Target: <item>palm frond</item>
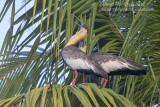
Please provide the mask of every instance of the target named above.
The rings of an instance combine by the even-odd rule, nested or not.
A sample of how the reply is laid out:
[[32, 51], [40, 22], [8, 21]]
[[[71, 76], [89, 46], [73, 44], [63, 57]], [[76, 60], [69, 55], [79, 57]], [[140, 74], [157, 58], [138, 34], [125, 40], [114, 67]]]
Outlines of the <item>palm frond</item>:
[[5, 107], [14, 105], [21, 106], [25, 105], [28, 106], [39, 106], [37, 105], [45, 106], [51, 104], [55, 106], [70, 106], [68, 107], [75, 106], [80, 106], [80, 105], [89, 107], [94, 106], [106, 106], [110, 107], [112, 106], [116, 107], [120, 106], [129, 107], [127, 106], [134, 107], [135, 107], [135, 105], [127, 99], [121, 95], [119, 95], [114, 92], [110, 89], [99, 89], [95, 84], [91, 84], [85, 83], [87, 84], [80, 84], [76, 87], [77, 86], [71, 86], [55, 85], [51, 85], [47, 84], [45, 87], [37, 88], [34, 89], [25, 94], [21, 94], [17, 96], [7, 99], [0, 101], [0, 106], [4, 106]]
[[[16, 104], [24, 106], [24, 105], [32, 103], [28, 99], [33, 97], [36, 101], [33, 105], [51, 105], [49, 104], [61, 105], [56, 101], [63, 101], [63, 105], [74, 105], [78, 104], [85, 105], [89, 103], [89, 105], [108, 105], [115, 106], [119, 104], [123, 106], [130, 104], [125, 98], [114, 93], [118, 93], [124, 96], [139, 106], [143, 105], [151, 106], [160, 102], [159, 84], [160, 70], [159, 68], [160, 64], [159, 24], [160, 20], [159, 9], [159, 0], [131, 0], [109, 0], [105, 1], [89, 0], [75, 1], [67, 0], [56, 1], [49, 0], [35, 1], [33, 6], [18, 18], [14, 16], [19, 13], [31, 0], [26, 1], [19, 10], [15, 12], [15, 0], [7, 0], [0, 13], [0, 23], [11, 6], [11, 24], [5, 36], [0, 52], [0, 60], [1, 64], [0, 75], [0, 99], [6, 99], [6, 102], [0, 103], [4, 105]], [[88, 54], [99, 51], [106, 52], [125, 57], [133, 60], [147, 67], [147, 75], [143, 76], [118, 76], [110, 77], [107, 87], [111, 88], [114, 91], [108, 91], [111, 89], [98, 89], [89, 84], [82, 84], [77, 87], [67, 86], [73, 82], [73, 72], [68, 67], [64, 65], [60, 56], [63, 46], [68, 40], [77, 30], [77, 26], [74, 22], [80, 23], [74, 16], [74, 15], [80, 18], [89, 28], [89, 35], [87, 39]], [[38, 94], [34, 97], [33, 91], [27, 92], [35, 88]], [[82, 79], [80, 75], [77, 80], [77, 83], [81, 83]], [[54, 86], [47, 86], [46, 90], [44, 87], [45, 84], [51, 84]], [[52, 90], [48, 96], [48, 87]], [[133, 6], [130, 4], [137, 4], [140, 3], [142, 4]], [[122, 99], [126, 101], [126, 103], [121, 103]], [[14, 30], [16, 25], [19, 29]], [[56, 84], [62, 84], [65, 86], [58, 85], [57, 87]], [[87, 79], [88, 82], [93, 82], [89, 79]], [[78, 95], [78, 91], [83, 95]], [[24, 34], [29, 31], [28, 35]], [[24, 99], [19, 101], [16, 99], [20, 99]], [[14, 35], [13, 31], [17, 32]], [[107, 97], [112, 95], [112, 98]], [[9, 97], [14, 97], [8, 100]], [[144, 9], [151, 9], [150, 11]], [[23, 94], [21, 93], [28, 93], [29, 94]], [[53, 101], [50, 100], [54, 97]], [[42, 87], [44, 88], [36, 88], [38, 87]], [[71, 95], [67, 93], [72, 93]], [[16, 97], [13, 96], [20, 95]]]

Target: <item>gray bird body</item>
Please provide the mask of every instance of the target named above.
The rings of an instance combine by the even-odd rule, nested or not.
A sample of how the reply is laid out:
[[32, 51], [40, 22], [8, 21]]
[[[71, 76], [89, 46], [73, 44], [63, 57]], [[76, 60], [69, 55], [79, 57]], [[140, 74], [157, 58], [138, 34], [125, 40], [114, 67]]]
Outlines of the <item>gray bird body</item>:
[[[91, 55], [89, 55], [92, 59], [96, 61], [105, 71], [108, 75], [124, 75], [129, 74], [133, 75], [146, 74], [146, 68], [132, 60], [118, 56], [107, 53], [98, 52], [96, 53], [91, 53]], [[86, 42], [83, 40], [81, 40], [79, 46], [80, 50], [82, 50], [86, 51], [87, 45], [86, 47]]]
[[74, 46], [69, 46], [65, 47], [62, 51], [62, 57], [65, 63], [74, 70], [76, 70], [80, 72], [82, 71], [89, 75], [92, 74], [96, 75], [96, 76], [108, 79], [108, 75], [107, 74], [99, 64], [89, 56], [85, 53], [81, 51], [81, 50]]

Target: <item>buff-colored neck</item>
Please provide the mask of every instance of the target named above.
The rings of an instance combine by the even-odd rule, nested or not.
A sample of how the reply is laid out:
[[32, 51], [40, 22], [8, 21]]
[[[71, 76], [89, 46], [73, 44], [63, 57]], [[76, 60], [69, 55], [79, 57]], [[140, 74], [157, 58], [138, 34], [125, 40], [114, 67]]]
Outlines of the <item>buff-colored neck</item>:
[[85, 40], [81, 40], [79, 43], [79, 49], [83, 51], [85, 54], [87, 50], [87, 46]]
[[69, 39], [70, 40], [66, 43], [65, 47], [68, 46], [75, 45], [81, 40], [85, 39], [88, 35], [87, 29], [84, 29], [82, 26], [80, 30], [81, 31], [79, 31]]

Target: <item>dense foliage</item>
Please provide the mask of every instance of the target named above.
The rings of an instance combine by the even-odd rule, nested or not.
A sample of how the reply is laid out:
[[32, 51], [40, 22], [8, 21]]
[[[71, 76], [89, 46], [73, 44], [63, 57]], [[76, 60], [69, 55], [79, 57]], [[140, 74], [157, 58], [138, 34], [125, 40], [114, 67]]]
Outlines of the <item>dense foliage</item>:
[[[9, 105], [16, 104], [24, 106], [31, 103], [29, 99], [33, 98], [33, 103], [38, 105], [41, 104], [47, 106], [47, 104], [55, 104], [57, 100], [64, 103], [64, 106], [70, 106], [76, 104], [85, 106], [87, 104], [93, 105], [122, 106], [120, 105], [127, 106], [128, 104], [142, 106], [151, 106], [160, 103], [160, 34], [160, 5], [159, 0], [108, 0], [104, 1], [92, 0], [60, 0], [62, 1], [54, 0], [34, 0], [34, 5], [20, 16], [15, 18], [17, 14], [29, 4], [33, 0], [27, 0], [18, 11], [14, 11], [16, 6], [15, 2], [20, 2], [15, 0], [6, 0], [2, 10], [0, 10], [0, 22], [2, 22], [7, 11], [11, 11], [10, 27], [5, 36], [0, 52], [0, 101], [1, 99], [0, 105]], [[75, 16], [79, 17], [81, 21], [89, 27], [89, 35], [87, 38], [87, 54], [98, 51], [111, 53], [117, 55], [119, 55], [134, 60], [147, 68], [147, 75], [135, 76], [114, 76], [110, 77], [107, 86], [108, 89], [98, 89], [94, 84], [82, 84], [82, 75], [79, 76], [77, 80], [78, 87], [68, 86], [72, 83], [74, 76], [74, 72], [64, 64], [61, 58], [61, 50], [66, 42], [77, 30], [77, 25], [73, 22], [80, 23]], [[92, 82], [88, 76], [87, 82]], [[25, 32], [26, 32], [30, 32], [26, 37]], [[86, 99], [84, 102], [81, 98], [82, 97]], [[64, 84], [62, 85], [58, 85], [56, 84]]]

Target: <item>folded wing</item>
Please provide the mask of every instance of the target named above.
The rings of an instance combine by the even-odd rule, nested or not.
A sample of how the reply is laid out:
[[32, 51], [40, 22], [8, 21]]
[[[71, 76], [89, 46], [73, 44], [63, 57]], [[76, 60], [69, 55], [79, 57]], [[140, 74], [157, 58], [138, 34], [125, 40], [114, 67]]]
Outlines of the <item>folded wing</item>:
[[92, 59], [93, 59], [99, 63], [102, 67], [108, 74], [109, 75], [124, 75], [129, 74], [133, 75], [146, 74], [146, 68], [142, 66], [134, 61], [130, 60], [126, 58], [123, 58], [119, 56], [117, 56], [110, 54], [106, 53], [102, 53], [98, 52], [99, 53], [93, 53], [90, 55]]

